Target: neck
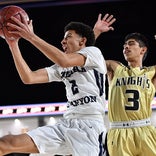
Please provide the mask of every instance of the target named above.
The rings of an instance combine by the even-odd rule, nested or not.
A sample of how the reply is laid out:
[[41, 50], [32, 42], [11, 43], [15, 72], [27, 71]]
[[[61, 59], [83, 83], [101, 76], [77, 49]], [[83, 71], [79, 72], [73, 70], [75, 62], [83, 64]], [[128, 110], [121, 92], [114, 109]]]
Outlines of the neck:
[[131, 67], [136, 68], [134, 67], [138, 67], [142, 68], [143, 67], [142, 63], [129, 62], [128, 61], [128, 66]]

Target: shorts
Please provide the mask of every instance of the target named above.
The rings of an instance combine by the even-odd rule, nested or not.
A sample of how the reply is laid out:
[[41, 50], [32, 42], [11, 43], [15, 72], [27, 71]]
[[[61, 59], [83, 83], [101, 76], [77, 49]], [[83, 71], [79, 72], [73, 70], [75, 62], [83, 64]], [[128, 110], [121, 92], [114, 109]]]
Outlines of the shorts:
[[108, 132], [108, 138], [107, 143], [108, 149], [110, 156], [156, 156], [156, 131], [155, 127], [150, 125], [150, 126], [137, 127], [133, 128], [122, 128], [110, 129]]
[[38, 128], [28, 132], [27, 133], [32, 139], [36, 145], [40, 153], [45, 153], [53, 155], [57, 154], [60, 155], [68, 155], [72, 154], [72, 156], [104, 156], [105, 147], [104, 143], [105, 141], [106, 129], [103, 122], [95, 121], [97, 120], [76, 119], [62, 119], [54, 125], [49, 125], [41, 127]]

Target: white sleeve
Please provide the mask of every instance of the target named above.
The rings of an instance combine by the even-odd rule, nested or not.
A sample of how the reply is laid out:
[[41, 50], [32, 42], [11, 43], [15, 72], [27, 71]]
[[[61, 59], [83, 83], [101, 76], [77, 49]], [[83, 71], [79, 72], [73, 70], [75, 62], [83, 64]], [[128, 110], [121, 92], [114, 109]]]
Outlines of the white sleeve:
[[82, 49], [79, 51], [77, 52], [85, 56], [86, 57], [86, 61], [84, 66], [89, 66], [97, 68], [95, 67], [99, 68], [100, 66], [101, 70], [103, 70], [106, 74], [107, 69], [106, 71], [106, 65], [105, 60], [100, 49], [96, 47], [92, 46], [88, 47], [86, 47]]
[[49, 67], [47, 67], [45, 68], [47, 72], [49, 80], [49, 82], [56, 81], [62, 81], [62, 80], [58, 71], [58, 66], [55, 64]]

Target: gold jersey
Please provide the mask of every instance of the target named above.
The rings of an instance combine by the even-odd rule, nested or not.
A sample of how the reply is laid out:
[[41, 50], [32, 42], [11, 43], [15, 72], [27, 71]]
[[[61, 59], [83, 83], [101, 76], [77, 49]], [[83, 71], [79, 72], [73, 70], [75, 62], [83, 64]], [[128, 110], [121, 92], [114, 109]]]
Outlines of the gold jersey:
[[150, 118], [152, 110], [151, 109], [151, 103], [154, 97], [155, 93], [155, 88], [152, 82], [152, 79], [155, 74], [155, 68], [154, 66], [146, 67], [141, 68], [139, 67], [134, 68], [125, 66], [122, 64], [120, 64], [115, 71], [114, 76], [109, 86], [109, 89], [108, 114], [110, 122], [119, 121], [120, 121], [141, 120], [146, 118]]

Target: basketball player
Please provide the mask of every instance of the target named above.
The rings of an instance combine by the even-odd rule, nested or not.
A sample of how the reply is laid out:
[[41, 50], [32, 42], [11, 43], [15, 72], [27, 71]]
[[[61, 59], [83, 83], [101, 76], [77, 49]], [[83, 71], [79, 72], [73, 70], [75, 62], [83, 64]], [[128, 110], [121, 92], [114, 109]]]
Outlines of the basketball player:
[[[151, 107], [151, 103], [155, 95], [156, 83], [156, 66], [152, 66], [146, 67], [142, 64], [146, 57], [148, 50], [148, 44], [147, 40], [143, 34], [137, 33], [129, 33], [125, 38], [123, 48], [123, 54], [128, 65], [124, 65], [118, 61], [110, 60], [106, 60], [107, 72], [108, 77], [109, 81], [109, 91], [108, 104], [109, 102], [108, 110], [108, 114], [110, 122], [110, 128], [108, 132], [108, 149], [110, 156], [156, 156], [156, 131], [155, 127], [151, 125], [150, 117], [152, 112]], [[105, 32], [105, 28], [106, 24], [105, 15], [103, 19], [100, 13], [98, 19], [94, 26], [94, 31], [96, 35], [96, 39], [102, 32]]]
[[[9, 135], [5, 136], [0, 139], [0, 156], [10, 153], [45, 153], [55, 155], [55, 154], [66, 155], [72, 154], [72, 156], [101, 156], [104, 154], [103, 143], [104, 140], [102, 134], [105, 138], [106, 130], [105, 125], [103, 120], [105, 113], [105, 78], [106, 70], [105, 61], [100, 50], [94, 46], [95, 38], [92, 28], [80, 22], [72, 22], [67, 25], [64, 30], [65, 34], [63, 39], [61, 42], [64, 52], [56, 47], [48, 43], [42, 39], [33, 32], [32, 20], [29, 24], [23, 16], [23, 20], [24, 24], [14, 17], [12, 18], [18, 25], [8, 24], [8, 25], [18, 30], [10, 33], [19, 35], [37, 48], [55, 64], [51, 66], [33, 71], [31, 70], [22, 56], [19, 46], [19, 39], [12, 40], [6, 39], [12, 54], [14, 61], [16, 67], [22, 81], [26, 84], [33, 84], [46, 83], [56, 81], [65, 83], [68, 102], [67, 110], [64, 114], [63, 119], [61, 120], [53, 126], [44, 126], [30, 131], [25, 134], [15, 135]], [[111, 26], [115, 19], [111, 16], [106, 19], [108, 24], [105, 31], [114, 30]]]

